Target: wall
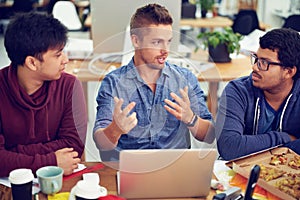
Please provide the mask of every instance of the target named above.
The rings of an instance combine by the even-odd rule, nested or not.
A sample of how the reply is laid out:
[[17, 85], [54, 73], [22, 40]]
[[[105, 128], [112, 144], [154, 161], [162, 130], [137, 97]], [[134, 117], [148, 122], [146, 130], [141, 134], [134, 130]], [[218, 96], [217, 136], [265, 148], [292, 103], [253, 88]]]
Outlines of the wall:
[[[292, 5], [296, 5], [296, 2], [300, 2], [300, 0], [257, 0], [257, 12], [259, 20], [275, 28], [281, 27], [284, 21], [283, 18], [280, 17], [272, 13], [275, 9], [277, 10], [288, 11], [290, 8], [291, 1], [293, 1]], [[220, 6], [219, 13], [222, 15], [233, 15], [237, 13], [238, 11], [238, 2], [242, 0], [222, 0]], [[243, 0], [247, 5], [247, 1], [251, 1], [249, 0]]]
[[282, 27], [284, 21], [283, 18], [279, 17], [272, 13], [275, 9], [285, 11], [289, 10], [290, 6], [290, 0], [259, 0], [258, 2], [258, 6], [257, 11], [259, 20], [260, 20], [267, 24], [271, 25], [272, 28], [277, 28]]

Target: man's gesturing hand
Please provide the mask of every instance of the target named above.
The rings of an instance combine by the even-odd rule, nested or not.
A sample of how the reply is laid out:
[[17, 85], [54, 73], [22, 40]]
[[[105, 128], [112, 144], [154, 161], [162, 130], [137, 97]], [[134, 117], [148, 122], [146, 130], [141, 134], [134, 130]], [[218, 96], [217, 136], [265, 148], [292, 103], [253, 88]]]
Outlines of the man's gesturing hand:
[[122, 111], [121, 107], [124, 101], [122, 98], [120, 98], [114, 97], [115, 106], [113, 114], [113, 123], [115, 123], [117, 127], [121, 130], [122, 133], [127, 133], [136, 126], [138, 121], [137, 122], [136, 112], [134, 112], [130, 115], [129, 116], [130, 111], [134, 108], [135, 104], [135, 102], [133, 102], [129, 103]]
[[179, 91], [182, 97], [181, 99], [178, 95], [174, 94], [176, 93], [171, 92], [171, 97], [177, 102], [175, 103], [170, 100], [166, 99], [164, 101], [167, 105], [164, 106], [166, 110], [176, 117], [177, 119], [182, 121], [185, 123], [189, 123], [193, 117], [193, 112], [190, 107], [190, 101], [188, 95], [188, 88], [187, 86], [183, 88], [185, 89], [180, 89]]

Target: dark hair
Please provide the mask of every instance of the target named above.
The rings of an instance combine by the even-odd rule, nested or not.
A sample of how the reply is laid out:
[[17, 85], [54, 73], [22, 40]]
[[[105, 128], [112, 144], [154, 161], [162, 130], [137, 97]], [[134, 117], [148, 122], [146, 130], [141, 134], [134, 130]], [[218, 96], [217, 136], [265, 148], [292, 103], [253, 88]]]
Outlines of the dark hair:
[[130, 24], [130, 33], [133, 34], [137, 34], [137, 30], [148, 26], [152, 24], [159, 25], [159, 24], [172, 25], [173, 21], [173, 20], [170, 14], [166, 8], [158, 4], [149, 4], [147, 5], [137, 9], [134, 15], [132, 16]]
[[268, 32], [260, 38], [260, 47], [263, 49], [267, 48], [278, 53], [278, 57], [279, 61], [283, 64], [283, 67], [291, 67], [296, 66], [297, 70], [297, 72], [293, 78], [295, 79], [299, 78], [300, 74], [300, 36], [298, 32], [292, 29], [282, 28], [278, 29], [274, 29]]
[[19, 65], [23, 65], [27, 56], [33, 56], [43, 62], [43, 54], [50, 49], [63, 48], [67, 41], [67, 28], [51, 15], [35, 12], [30, 12], [28, 13], [22, 13], [18, 14], [12, 18], [9, 24], [5, 33], [4, 42], [5, 47], [9, 58], [10, 58], [13, 67], [17, 67]]

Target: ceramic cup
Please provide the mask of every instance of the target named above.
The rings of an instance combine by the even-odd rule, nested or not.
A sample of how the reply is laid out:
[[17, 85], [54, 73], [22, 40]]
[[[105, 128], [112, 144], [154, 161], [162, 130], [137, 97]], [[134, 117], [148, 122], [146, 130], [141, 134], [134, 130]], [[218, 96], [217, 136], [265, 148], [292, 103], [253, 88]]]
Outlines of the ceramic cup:
[[62, 168], [55, 166], [46, 166], [37, 170], [36, 174], [38, 178], [38, 180], [40, 187], [41, 191], [45, 194], [54, 194], [60, 191], [62, 187], [62, 180], [63, 174], [64, 172]]
[[100, 181], [100, 178], [98, 173], [85, 173], [81, 176], [83, 176], [83, 180], [85, 180], [94, 184], [99, 185]]
[[95, 182], [91, 181], [83, 180], [79, 180], [76, 185], [75, 196], [76, 200], [96, 200], [100, 197], [105, 196], [107, 195], [107, 191], [103, 186], [102, 188], [99, 184], [95, 184]]
[[9, 176], [9, 180], [11, 184], [12, 194], [14, 200], [22, 199], [23, 200], [32, 200], [32, 182], [34, 178], [34, 176], [31, 170], [32, 169], [26, 169], [22, 168], [20, 169], [16, 169], [10, 172]]

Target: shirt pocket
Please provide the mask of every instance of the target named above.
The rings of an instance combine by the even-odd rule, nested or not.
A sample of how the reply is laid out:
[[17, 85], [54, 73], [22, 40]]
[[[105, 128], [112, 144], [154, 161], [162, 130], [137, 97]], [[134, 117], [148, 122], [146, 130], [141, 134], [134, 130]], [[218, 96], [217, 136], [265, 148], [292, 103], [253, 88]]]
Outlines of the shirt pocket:
[[136, 114], [138, 122], [137, 126], [144, 127], [148, 125], [149, 125], [149, 116], [148, 112], [149, 113], [147, 109], [145, 104], [141, 103], [137, 103], [133, 110], [133, 112], [136, 112]]

